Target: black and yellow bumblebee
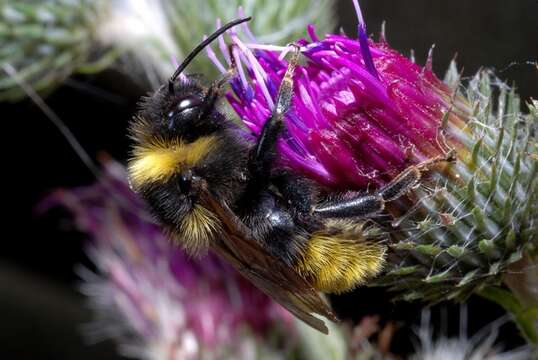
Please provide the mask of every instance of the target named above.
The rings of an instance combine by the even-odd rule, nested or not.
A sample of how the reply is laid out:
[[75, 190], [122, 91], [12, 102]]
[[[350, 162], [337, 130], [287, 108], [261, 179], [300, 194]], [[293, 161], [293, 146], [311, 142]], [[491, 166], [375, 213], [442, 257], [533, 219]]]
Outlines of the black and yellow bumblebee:
[[338, 293], [350, 290], [382, 270], [386, 246], [367, 239], [364, 234], [365, 220], [383, 211], [386, 202], [396, 199], [418, 184], [423, 171], [431, 166], [436, 160], [410, 167], [385, 186], [374, 192], [342, 197], [328, 196], [313, 182], [291, 171], [274, 166], [277, 140], [284, 127], [283, 118], [290, 105], [293, 94], [293, 73], [299, 57], [299, 50], [294, 51], [280, 86], [275, 107], [255, 142], [248, 142], [239, 132], [236, 123], [224, 115], [217, 105], [234, 70], [206, 87], [201, 76], [180, 74], [202, 49], [230, 28], [251, 18], [234, 20], [223, 26], [194, 49], [177, 69], [168, 82], [143, 101], [141, 109], [132, 122], [130, 133], [134, 143], [128, 167], [132, 188], [143, 197], [158, 220], [176, 242], [190, 254], [197, 254], [212, 249], [234, 265], [244, 276], [302, 320], [320, 331], [327, 333], [326, 324], [316, 314], [336, 321], [335, 316], [320, 293]]

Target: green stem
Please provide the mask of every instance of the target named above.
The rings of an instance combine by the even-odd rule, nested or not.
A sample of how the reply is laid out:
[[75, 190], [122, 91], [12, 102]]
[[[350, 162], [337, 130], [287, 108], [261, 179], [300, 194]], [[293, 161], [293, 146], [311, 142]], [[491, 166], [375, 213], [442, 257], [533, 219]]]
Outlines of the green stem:
[[487, 287], [479, 292], [480, 295], [504, 307], [507, 311], [511, 313], [516, 323], [527, 340], [538, 349], [538, 271], [535, 263], [528, 254], [519, 261], [511, 265], [507, 273], [504, 278], [504, 282], [509, 290], [498, 287]]

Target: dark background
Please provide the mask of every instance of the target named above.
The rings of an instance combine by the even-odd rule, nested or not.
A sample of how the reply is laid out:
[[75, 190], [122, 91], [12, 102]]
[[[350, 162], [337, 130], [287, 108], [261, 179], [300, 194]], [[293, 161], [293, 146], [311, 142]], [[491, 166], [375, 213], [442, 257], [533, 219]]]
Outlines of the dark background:
[[[84, 236], [72, 230], [61, 210], [38, 216], [33, 211], [37, 203], [52, 189], [90, 184], [93, 180], [92, 175], [84, 166], [57, 131], [36, 107], [27, 101], [15, 104], [0, 104], [0, 117], [4, 126], [3, 177], [7, 182], [3, 188], [5, 198], [2, 243], [0, 247], [0, 358], [33, 359], [116, 359], [112, 342], [89, 347], [83, 345], [78, 329], [80, 323], [91, 317], [76, 289], [77, 279], [73, 270], [76, 264], [86, 262], [82, 248]], [[435, 43], [434, 69], [441, 78], [451, 59], [458, 52], [458, 65], [464, 68], [464, 75], [471, 75], [482, 66], [495, 68], [502, 79], [510, 83], [515, 82], [523, 98], [538, 97], [538, 72], [535, 66], [524, 64], [538, 60], [538, 0], [496, 1], [361, 0], [369, 32], [377, 36], [383, 20], [387, 22], [386, 35], [390, 45], [406, 54], [414, 48], [417, 62], [423, 64], [430, 46]], [[125, 128], [136, 107], [136, 101], [145, 92], [119, 73], [107, 71], [96, 76], [76, 77], [47, 97], [47, 102], [68, 125], [91, 155], [104, 151], [121, 160], [125, 159], [128, 144]], [[420, 307], [416, 305], [389, 305], [380, 291], [362, 290], [334, 301], [341, 313], [368, 314], [380, 313], [385, 317], [417, 324], [420, 318]], [[502, 309], [479, 299], [472, 299], [469, 305], [470, 333], [503, 315]], [[351, 0], [337, 2], [342, 26], [349, 35], [355, 32], [356, 22]], [[409, 328], [404, 328], [396, 334], [394, 345], [395, 350], [410, 351]], [[511, 347], [521, 344], [514, 326], [505, 326], [500, 340]], [[457, 331], [459, 307], [449, 305], [447, 312], [449, 321], [444, 326], [451, 335]], [[439, 306], [434, 312], [434, 322], [438, 325], [443, 322]]]

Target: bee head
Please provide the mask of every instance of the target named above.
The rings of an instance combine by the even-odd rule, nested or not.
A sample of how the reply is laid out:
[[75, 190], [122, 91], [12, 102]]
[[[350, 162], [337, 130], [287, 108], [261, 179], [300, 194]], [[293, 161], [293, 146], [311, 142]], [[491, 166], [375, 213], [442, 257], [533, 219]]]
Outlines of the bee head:
[[188, 195], [192, 190], [193, 168], [199, 165], [209, 152], [214, 150], [217, 140], [216, 135], [225, 125], [221, 114], [212, 108], [208, 110], [205, 99], [205, 90], [196, 76], [189, 76], [182, 80], [179, 84], [175, 84], [175, 90], [171, 93], [167, 86], [163, 86], [152, 95], [144, 100], [141, 111], [137, 114], [131, 123], [130, 132], [131, 137], [134, 142], [129, 163], [129, 172], [131, 183], [135, 190], [152, 183], [168, 181], [173, 175], [179, 184], [184, 184], [181, 191]]
[[[187, 142], [193, 142], [196, 138], [208, 135], [221, 129], [223, 125], [223, 118], [216, 109], [214, 97], [209, 95], [207, 88], [203, 84], [203, 75], [187, 75], [168, 85], [164, 85], [151, 96], [146, 98], [142, 103], [142, 110], [135, 120], [141, 121], [137, 134], [149, 138], [171, 139], [180, 138]], [[173, 90], [169, 89], [171, 85]]]
[[[210, 240], [217, 231], [219, 222], [215, 215], [206, 209], [200, 200], [200, 195], [208, 186], [205, 173], [211, 168], [210, 160], [222, 144], [219, 134], [193, 135], [198, 131], [187, 124], [195, 117], [196, 109], [189, 108], [185, 105], [185, 109], [179, 110], [169, 117], [165, 112], [157, 119], [155, 114], [151, 114], [146, 110], [141, 112], [132, 123], [131, 134], [135, 142], [128, 163], [128, 172], [131, 188], [145, 200], [151, 211], [175, 241], [192, 255], [203, 253], [208, 248]], [[174, 122], [170, 128], [167, 121]], [[191, 94], [192, 99], [199, 100]]]
[[194, 130], [200, 122], [201, 115], [207, 112], [214, 105], [209, 103], [202, 88], [191, 79], [187, 79], [187, 83], [181, 84], [179, 88], [170, 95], [172, 99], [165, 109], [162, 119], [161, 126], [161, 131], [175, 136], [179, 136], [185, 138], [193, 137]]
[[143, 101], [141, 110], [131, 123], [130, 134], [135, 143], [129, 165], [130, 180], [135, 190], [147, 185], [168, 180], [174, 175], [178, 175], [187, 194], [191, 189], [188, 179], [194, 179], [193, 168], [200, 164], [223, 138], [216, 135], [228, 126], [224, 116], [216, 109], [215, 102], [218, 97], [202, 84], [202, 75], [182, 75], [183, 70], [209, 44], [229, 29], [251, 19], [247, 17], [229, 22], [213, 33], [190, 52], [165, 85], [161, 86], [154, 94]]
[[128, 166], [129, 177], [132, 189], [143, 197], [159, 220], [176, 237], [179, 244], [192, 254], [200, 253], [208, 247], [210, 240], [217, 232], [220, 223], [215, 214], [208, 210], [201, 200], [201, 192], [208, 189], [225, 201], [232, 201], [244, 176], [241, 170], [246, 158], [245, 146], [239, 142], [228, 128], [230, 123], [216, 108], [215, 104], [217, 97], [203, 83], [202, 75], [181, 75], [184, 68], [203, 48], [229, 28], [251, 18], [235, 20], [223, 26], [193, 50], [179, 67], [167, 83], [159, 88], [154, 94], [143, 101], [141, 110], [131, 122], [130, 135], [134, 142]]
[[[162, 106], [165, 112], [160, 125], [164, 133], [175, 135], [193, 136], [191, 131], [186, 133], [185, 129], [192, 130], [193, 127], [200, 123], [200, 119], [210, 115], [214, 109], [216, 97], [201, 86], [197, 79], [197, 76], [181, 76], [183, 71], [198, 54], [207, 46], [230, 28], [250, 20], [252, 18], [248, 17], [229, 22], [217, 30], [193, 49], [175, 71], [169, 80], [167, 85], [163, 86], [159, 91], [162, 97], [160, 100], [165, 102]], [[183, 135], [178, 133], [183, 131]], [[179, 80], [179, 86], [176, 81]]]

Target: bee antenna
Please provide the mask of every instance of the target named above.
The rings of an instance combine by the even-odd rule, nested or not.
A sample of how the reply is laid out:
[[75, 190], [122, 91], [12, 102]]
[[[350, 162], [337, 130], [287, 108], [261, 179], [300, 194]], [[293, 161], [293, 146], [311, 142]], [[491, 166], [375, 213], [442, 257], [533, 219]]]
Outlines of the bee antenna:
[[251, 17], [247, 17], [234, 20], [224, 25], [213, 33], [206, 39], [193, 49], [175, 71], [171, 77], [168, 84], [170, 93], [173, 93], [173, 83], [176, 79], [181, 73], [196, 56], [196, 55], [217, 38], [232, 27], [251, 20]]

